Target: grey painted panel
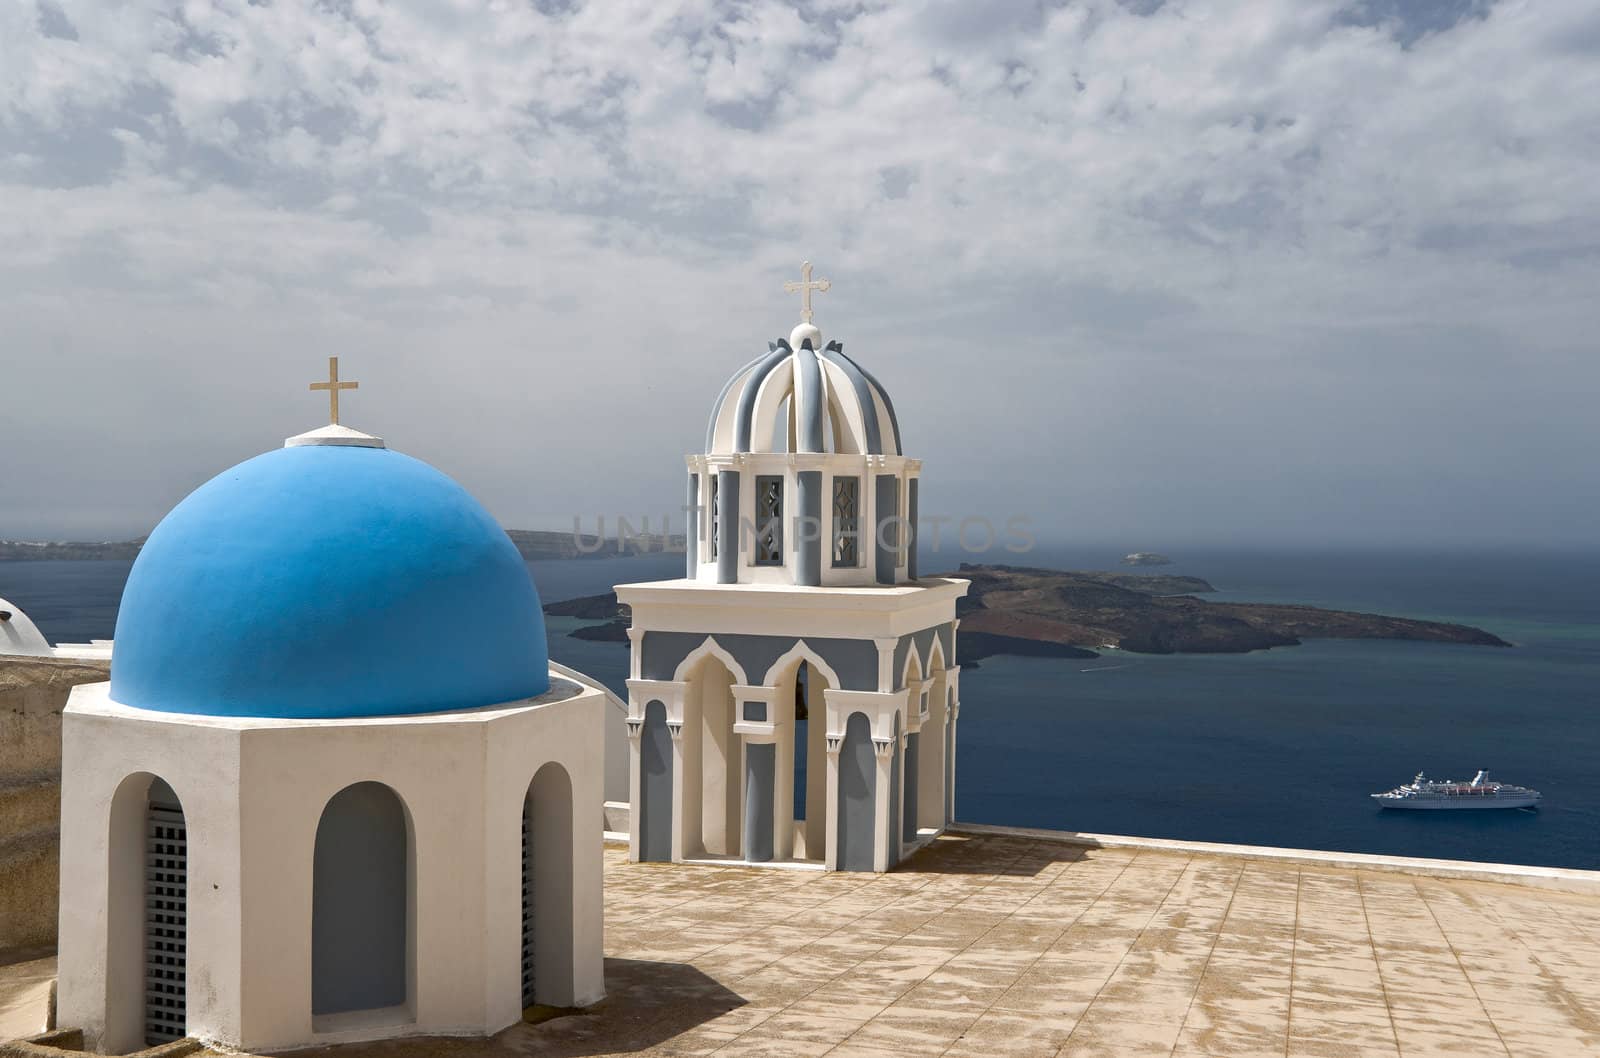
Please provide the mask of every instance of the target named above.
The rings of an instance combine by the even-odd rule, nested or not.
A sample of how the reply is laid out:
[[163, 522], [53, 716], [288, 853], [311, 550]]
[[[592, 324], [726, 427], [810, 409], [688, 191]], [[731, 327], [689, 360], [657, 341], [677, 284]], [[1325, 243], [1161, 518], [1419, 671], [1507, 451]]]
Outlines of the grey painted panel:
[[908, 481], [907, 540], [908, 564], [908, 577], [912, 580], [918, 579], [918, 540], [919, 518], [919, 479], [914, 477]]
[[894, 584], [898, 541], [898, 531], [894, 521], [898, 515], [898, 478], [892, 474], [881, 474], [876, 477], [876, 526], [875, 531], [876, 581], [882, 584]]
[[641, 736], [641, 756], [639, 842], [639, 859], [648, 862], [670, 862], [672, 853], [671, 831], [673, 806], [673, 755], [671, 737], [666, 722], [666, 711], [663, 702], [654, 699], [646, 705], [644, 723]]
[[914, 842], [917, 836], [919, 776], [920, 761], [919, 756], [920, 733], [911, 733], [906, 737], [905, 760], [903, 826], [902, 838], [907, 843]]
[[752, 862], [766, 862], [772, 860], [774, 853], [774, 834], [775, 763], [776, 747], [774, 743], [747, 743], [745, 747], [745, 793], [743, 839], [744, 845], [744, 858]]
[[872, 871], [874, 867], [874, 841], [876, 778], [876, 765], [870, 733], [870, 722], [864, 713], [853, 713], [848, 719], [839, 758], [838, 828], [837, 868], [843, 871]]
[[[877, 690], [878, 659], [876, 646], [872, 641], [807, 636], [805, 642], [824, 659], [839, 677], [842, 690]], [[743, 669], [748, 683], [758, 685], [775, 662], [801, 640], [798, 636], [716, 634], [715, 641], [731, 654]], [[641, 672], [644, 679], [672, 680], [679, 663], [706, 640], [707, 633], [646, 632], [641, 647]]]
[[379, 782], [361, 782], [346, 788], [330, 799], [319, 822], [314, 843], [312, 938], [312, 1012], [317, 1015], [398, 1006], [407, 1001], [406, 951], [407, 943], [408, 838], [404, 809], [395, 792]]
[[805, 419], [797, 422], [797, 451], [819, 453], [824, 451], [824, 403], [821, 387], [821, 369], [808, 338], [796, 356], [797, 376], [795, 380], [795, 392], [805, 394], [805, 400], [795, 402], [806, 407]]
[[739, 549], [740, 475], [738, 471], [718, 471], [717, 504], [717, 583], [736, 583], [738, 578]]
[[843, 354], [841, 344], [835, 341], [829, 343], [820, 355], [842, 369], [850, 381], [857, 403], [861, 406], [865, 430], [866, 454], [884, 454], [879, 420], [866, 377], [855, 363]]
[[767, 703], [758, 701], [744, 701], [742, 705], [742, 717], [743, 721], [762, 722], [767, 721]]
[[729, 393], [735, 384], [744, 373], [757, 365], [776, 348], [774, 343], [768, 342], [768, 353], [756, 357], [743, 366], [729, 378], [720, 391], [713, 405], [711, 416], [707, 429], [705, 448], [705, 453], [712, 453], [715, 440], [715, 429], [723, 407]]
[[796, 583], [806, 586], [820, 586], [822, 570], [822, 540], [825, 530], [822, 520], [822, 471], [801, 471], [796, 474], [799, 512], [795, 528], [795, 537], [798, 549], [796, 563]]
[[792, 352], [787, 341], [779, 341], [774, 351], [764, 358], [747, 377], [741, 390], [735, 418], [735, 452], [751, 452], [751, 435], [755, 402], [761, 386], [768, 376]]

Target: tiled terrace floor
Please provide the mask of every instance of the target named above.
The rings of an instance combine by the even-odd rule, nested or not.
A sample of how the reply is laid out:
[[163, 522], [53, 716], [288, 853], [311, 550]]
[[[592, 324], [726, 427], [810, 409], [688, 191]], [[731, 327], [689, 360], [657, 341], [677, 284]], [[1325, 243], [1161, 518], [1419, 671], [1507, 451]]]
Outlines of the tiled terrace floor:
[[1017, 837], [942, 838], [893, 874], [880, 876], [626, 863], [621, 849], [606, 849], [608, 1000], [591, 1012], [513, 1028], [488, 1041], [416, 1040], [340, 1048], [340, 1058], [505, 1058], [512, 1055], [699, 1054], [813, 1056], [1115, 1056], [1553, 1056], [1600, 1055], [1600, 899], [1518, 886], [1128, 849], [1086, 849]]
[[[893, 874], [878, 876], [627, 863], [621, 849], [606, 849], [608, 999], [598, 1012], [510, 1030], [487, 1044], [454, 1044], [466, 1054], [568, 1055], [621, 1053], [813, 1056], [1115, 1056], [1550, 1056], [1600, 1055], [1600, 899], [1515, 886], [1120, 849], [1090, 850], [1018, 837], [943, 838]], [[384, 1049], [415, 1053], [415, 1042]]]

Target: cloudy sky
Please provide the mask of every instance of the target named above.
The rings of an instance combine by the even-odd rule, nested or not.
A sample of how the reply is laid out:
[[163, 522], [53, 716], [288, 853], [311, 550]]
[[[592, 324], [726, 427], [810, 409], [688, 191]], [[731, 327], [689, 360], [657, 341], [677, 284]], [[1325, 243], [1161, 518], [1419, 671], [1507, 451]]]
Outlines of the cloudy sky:
[[509, 526], [561, 525], [577, 513], [663, 513], [681, 503], [682, 453], [697, 449], [712, 399], [729, 373], [796, 323], [798, 304], [780, 289], [806, 257], [835, 282], [816, 319], [894, 393], [910, 453], [924, 458], [924, 509], [956, 516], [992, 511], [1031, 516], [1039, 535], [1172, 548], [1189, 541], [1592, 542], [1600, 507], [1600, 8], [1589, 0], [1223, 0], [782, 4], [712, 0], [186, 3], [13, 0], [0, 16], [0, 537], [112, 538], [146, 531], [174, 501], [215, 472], [321, 422], [326, 406], [305, 388], [335, 352], [362, 390], [345, 398], [345, 419], [456, 475]]

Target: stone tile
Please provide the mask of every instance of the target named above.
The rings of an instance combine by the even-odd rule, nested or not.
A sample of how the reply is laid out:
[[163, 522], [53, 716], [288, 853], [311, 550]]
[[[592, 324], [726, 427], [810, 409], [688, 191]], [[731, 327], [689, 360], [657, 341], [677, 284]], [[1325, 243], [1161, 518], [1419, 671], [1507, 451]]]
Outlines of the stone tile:
[[833, 1045], [843, 1042], [858, 1030], [874, 1015], [843, 1018], [791, 1012], [787, 1010], [769, 1017], [746, 1033], [746, 1037], [787, 1039]]
[[965, 1029], [947, 1054], [962, 1052], [992, 1058], [997, 1055], [1050, 1058], [1066, 1043], [1077, 1023], [1076, 1018], [1035, 1016], [1003, 1011], [990, 1011], [980, 1017]]
[[1227, 1058], [1283, 1058], [1287, 1044], [1287, 1032], [1265, 1032], [1216, 1027], [1203, 1027], [1191, 1025], [1186, 1021], [1178, 1036], [1175, 1054], [1187, 1053], [1192, 1055], [1223, 1056]]
[[1170, 1055], [1180, 1031], [1176, 1023], [1160, 1024], [1121, 1021], [1086, 1014], [1079, 1022], [1060, 1052], [1061, 1058], [1100, 1058], [1105, 1055], [1120, 1058], [1139, 1058]]
[[967, 1027], [976, 1021], [977, 1013], [909, 1007], [897, 1005], [889, 1008], [869, 1021], [849, 1038], [850, 1044], [880, 1047], [910, 1054], [940, 1054], [955, 1042]]
[[1508, 1050], [1492, 1026], [1486, 1022], [1475, 1031], [1443, 1032], [1436, 1026], [1421, 1027], [1414, 1023], [1397, 1020], [1395, 1028], [1403, 1058], [1506, 1058]]

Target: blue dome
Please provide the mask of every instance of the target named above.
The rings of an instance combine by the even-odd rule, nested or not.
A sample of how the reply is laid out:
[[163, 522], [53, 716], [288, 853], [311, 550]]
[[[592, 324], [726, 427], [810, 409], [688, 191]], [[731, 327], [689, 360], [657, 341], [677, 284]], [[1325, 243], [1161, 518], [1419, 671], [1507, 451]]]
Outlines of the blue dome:
[[413, 714], [478, 707], [541, 695], [550, 686], [544, 622], [537, 591], [517, 550], [497, 522], [457, 483], [423, 462], [383, 448], [307, 444], [269, 452], [218, 475], [181, 502], [152, 533], [132, 569], [120, 603], [111, 671], [111, 698], [125, 705], [168, 712], [248, 717], [325, 718]]

